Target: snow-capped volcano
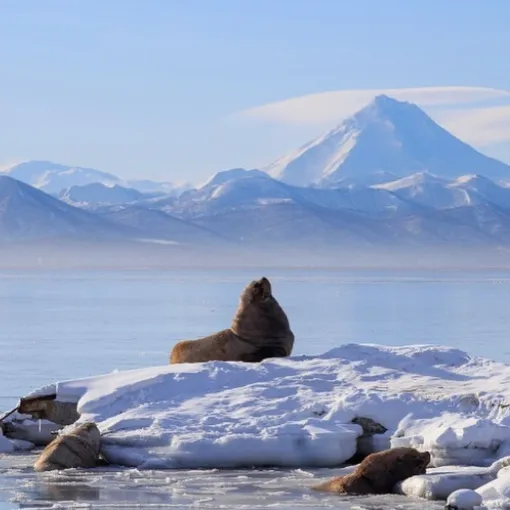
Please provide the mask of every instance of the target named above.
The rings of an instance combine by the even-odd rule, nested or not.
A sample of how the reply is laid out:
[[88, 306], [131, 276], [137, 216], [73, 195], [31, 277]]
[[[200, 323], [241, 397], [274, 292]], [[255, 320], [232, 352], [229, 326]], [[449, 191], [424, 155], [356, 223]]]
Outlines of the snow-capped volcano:
[[278, 160], [264, 169], [273, 177], [289, 184], [300, 186], [314, 185], [333, 186], [348, 182], [371, 184], [393, 180], [419, 172], [428, 172], [444, 178], [451, 179], [468, 174], [483, 175], [495, 180], [510, 179], [510, 166], [482, 154], [441, 127], [417, 106], [382, 95], [376, 97], [371, 103], [331, 131], [303, 146], [296, 151]]

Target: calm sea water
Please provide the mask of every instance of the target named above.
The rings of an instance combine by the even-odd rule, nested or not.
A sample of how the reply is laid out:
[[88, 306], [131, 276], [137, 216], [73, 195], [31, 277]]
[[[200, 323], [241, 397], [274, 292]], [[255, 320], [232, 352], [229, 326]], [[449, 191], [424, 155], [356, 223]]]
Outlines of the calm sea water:
[[[229, 326], [241, 290], [251, 280], [265, 275], [271, 279], [275, 295], [287, 312], [296, 337], [294, 354], [319, 354], [344, 343], [365, 342], [398, 345], [414, 343], [437, 343], [458, 347], [471, 353], [510, 362], [508, 300], [510, 293], [510, 273], [494, 272], [373, 271], [281, 270], [219, 271], [178, 270], [163, 272], [0, 272], [0, 411], [6, 411], [14, 406], [18, 398], [33, 389], [54, 381], [146, 366], [166, 364], [171, 346], [180, 339], [198, 337]], [[31, 455], [0, 459], [0, 510], [15, 508], [50, 508], [57, 502], [67, 509], [81, 502], [88, 508], [184, 508], [197, 505], [207, 508], [233, 508], [245, 503], [251, 508], [266, 508], [270, 505], [291, 508], [353, 507], [414, 508], [442, 508], [436, 504], [413, 503], [396, 498], [341, 503], [338, 498], [318, 497], [303, 489], [311, 473], [282, 471], [190, 474], [168, 472], [147, 474], [126, 470], [92, 474], [34, 475], [30, 468]]]

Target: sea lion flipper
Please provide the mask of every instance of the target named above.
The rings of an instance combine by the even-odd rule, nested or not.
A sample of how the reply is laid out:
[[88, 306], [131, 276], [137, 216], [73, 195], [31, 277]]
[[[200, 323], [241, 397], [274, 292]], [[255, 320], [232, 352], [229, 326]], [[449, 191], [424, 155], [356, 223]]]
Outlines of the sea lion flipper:
[[269, 346], [264, 346], [250, 353], [247, 353], [241, 356], [241, 361], [248, 362], [259, 362], [265, 359], [269, 358], [286, 357], [287, 354], [284, 348], [280, 346], [273, 347]]

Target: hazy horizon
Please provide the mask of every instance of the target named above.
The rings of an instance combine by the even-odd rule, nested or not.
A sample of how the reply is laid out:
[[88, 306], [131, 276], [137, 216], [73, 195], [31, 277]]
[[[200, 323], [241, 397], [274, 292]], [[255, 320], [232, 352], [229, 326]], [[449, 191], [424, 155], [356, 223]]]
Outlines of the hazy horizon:
[[0, 270], [52, 270], [71, 270], [140, 271], [186, 269], [206, 270], [284, 268], [290, 270], [308, 269], [327, 270], [385, 269], [390, 270], [491, 270], [510, 268], [510, 249], [493, 246], [450, 247], [446, 246], [397, 247], [383, 246], [358, 247], [348, 246], [341, 250], [331, 249], [298, 248], [291, 246], [287, 248], [243, 246], [227, 247], [201, 247], [170, 246], [156, 243], [114, 242], [97, 243], [62, 240], [13, 244], [0, 247]]

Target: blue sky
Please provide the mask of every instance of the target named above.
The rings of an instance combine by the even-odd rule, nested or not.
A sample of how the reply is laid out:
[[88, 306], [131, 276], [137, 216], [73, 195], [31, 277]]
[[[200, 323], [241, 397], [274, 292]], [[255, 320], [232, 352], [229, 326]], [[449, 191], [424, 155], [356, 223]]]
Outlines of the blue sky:
[[[44, 159], [105, 170], [127, 178], [200, 181], [219, 170], [237, 166], [250, 167], [261, 166], [336, 124], [367, 96], [356, 92], [365, 89], [427, 89], [411, 92], [411, 98], [458, 135], [489, 154], [510, 161], [510, 69], [508, 65], [510, 4], [507, 0], [480, 1], [338, 0], [88, 0], [84, 2], [64, 0], [0, 0], [0, 140], [0, 166], [28, 159]], [[330, 109], [330, 97], [319, 93], [348, 90], [336, 96]], [[458, 90], [443, 87], [467, 87], [467, 95], [458, 100]], [[279, 103], [291, 98], [300, 98], [291, 104]], [[323, 118], [316, 112], [330, 110]]]

